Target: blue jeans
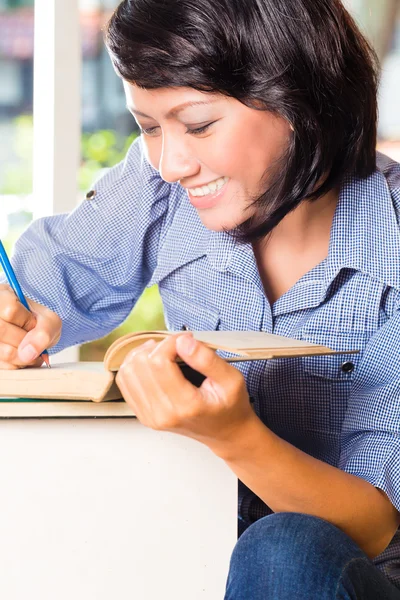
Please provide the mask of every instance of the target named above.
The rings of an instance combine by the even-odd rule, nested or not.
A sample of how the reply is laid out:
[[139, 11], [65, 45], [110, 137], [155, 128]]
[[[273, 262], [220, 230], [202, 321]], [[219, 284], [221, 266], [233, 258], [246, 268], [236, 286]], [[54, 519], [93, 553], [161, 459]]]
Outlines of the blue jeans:
[[226, 590], [225, 600], [400, 600], [400, 590], [385, 577], [374, 565], [355, 543], [343, 532], [327, 521], [308, 515], [293, 513], [277, 513], [258, 520], [247, 528], [238, 540], [232, 555]]

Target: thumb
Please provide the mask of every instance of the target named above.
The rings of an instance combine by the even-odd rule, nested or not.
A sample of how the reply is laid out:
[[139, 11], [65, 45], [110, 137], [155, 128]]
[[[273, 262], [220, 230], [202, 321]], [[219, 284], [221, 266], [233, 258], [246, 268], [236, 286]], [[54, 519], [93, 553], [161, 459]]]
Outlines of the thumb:
[[232, 377], [232, 370], [236, 373], [236, 369], [230, 365], [224, 360], [216, 354], [216, 352], [204, 344], [195, 339], [188, 333], [177, 337], [176, 342], [176, 352], [185, 363], [195, 370], [217, 382], [223, 382], [226, 377]]
[[45, 318], [41, 315], [37, 313], [37, 323], [35, 327], [26, 334], [18, 348], [18, 356], [22, 363], [27, 364], [32, 362], [41, 355], [44, 350], [47, 349], [56, 344], [61, 334], [61, 322], [58, 318], [54, 319]]
[[18, 348], [18, 356], [22, 363], [28, 364], [34, 361], [49, 345], [47, 341], [49, 339], [45, 332], [36, 328], [35, 328], [26, 335], [21, 343]]

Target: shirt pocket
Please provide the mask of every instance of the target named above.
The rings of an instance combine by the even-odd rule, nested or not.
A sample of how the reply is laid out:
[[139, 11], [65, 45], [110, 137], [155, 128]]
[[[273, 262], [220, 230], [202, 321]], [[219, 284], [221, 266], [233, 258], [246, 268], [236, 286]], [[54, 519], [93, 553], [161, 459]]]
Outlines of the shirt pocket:
[[323, 344], [334, 350], [359, 350], [359, 353], [348, 353], [320, 356], [311, 356], [301, 358], [304, 399], [309, 398], [314, 410], [318, 415], [317, 421], [322, 429], [332, 432], [340, 432], [347, 409], [353, 381], [357, 373], [368, 336], [363, 332], [346, 333], [336, 332], [323, 333], [319, 331], [314, 334], [308, 333], [302, 337], [307, 341]]
[[209, 306], [206, 307], [193, 299], [166, 288], [160, 288], [160, 293], [163, 301], [165, 321], [169, 330], [174, 331], [192, 330], [193, 331], [210, 331], [219, 329], [220, 317], [218, 310]]
[[320, 356], [316, 356], [304, 357], [302, 360], [304, 373], [312, 377], [333, 382], [342, 383], [352, 381], [354, 378], [359, 364], [360, 358], [360, 354], [352, 354], [343, 354]]
[[[304, 372], [312, 376], [332, 381], [340, 382], [351, 381], [354, 377], [357, 371], [360, 361], [361, 356], [367, 342], [368, 336], [363, 332], [344, 333], [340, 332], [323, 332], [320, 330], [314, 332], [309, 330], [302, 335], [302, 339], [309, 342], [323, 345], [335, 351], [343, 351], [343, 353], [330, 355], [314, 356], [308, 356], [302, 358]], [[359, 351], [354, 353], [346, 353], [346, 351]]]

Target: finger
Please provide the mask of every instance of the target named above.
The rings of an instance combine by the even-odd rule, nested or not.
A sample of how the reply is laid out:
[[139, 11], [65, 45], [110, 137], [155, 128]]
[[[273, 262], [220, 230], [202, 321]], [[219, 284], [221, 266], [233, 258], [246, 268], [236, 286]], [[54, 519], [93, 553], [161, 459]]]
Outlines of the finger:
[[[148, 388], [154, 378], [152, 393], [162, 391], [160, 382], [165, 381], [167, 374], [169, 375], [169, 382], [173, 382], [175, 387], [180, 386], [181, 394], [184, 390], [182, 388], [185, 384], [186, 380], [176, 362], [177, 355], [175, 345], [176, 336], [168, 336], [161, 342], [157, 342], [153, 340], [149, 340], [145, 343], [138, 346], [129, 352], [121, 366], [125, 378], [130, 377], [132, 381], [134, 374], [137, 375], [137, 381], [145, 379]], [[126, 366], [130, 364], [129, 376]], [[186, 392], [190, 390], [188, 386]]]
[[134, 374], [130, 372], [132, 363], [130, 362], [124, 362], [121, 366], [116, 376], [116, 383], [121, 393], [123, 398], [126, 402], [132, 409], [136, 417], [139, 418], [139, 412], [137, 406], [137, 396], [135, 392], [136, 388], [136, 385], [133, 379]]
[[[17, 369], [26, 366], [19, 358], [18, 353], [16, 348], [10, 345], [1, 343], [0, 346], [0, 369]], [[39, 367], [43, 364], [43, 360], [39, 356], [36, 360], [31, 362], [29, 366], [35, 366]]]
[[55, 313], [49, 309], [40, 305], [35, 305], [40, 307], [40, 312], [36, 312], [34, 313], [37, 319], [37, 326], [38, 330], [42, 330], [47, 333], [48, 340], [47, 344], [44, 348], [50, 348], [56, 344], [59, 340], [61, 336], [62, 328], [62, 322], [59, 316]]
[[24, 338], [27, 332], [23, 329], [0, 319], [0, 342], [17, 348]]
[[43, 307], [39, 307], [42, 312], [37, 313], [37, 323], [34, 329], [27, 333], [18, 348], [18, 353], [19, 359], [23, 364], [27, 365], [38, 358], [42, 354], [45, 349], [49, 349], [57, 343], [61, 336], [62, 324], [60, 318], [53, 312]]
[[[177, 353], [176, 344], [179, 334], [177, 335], [166, 337], [149, 355], [149, 360], [153, 368], [159, 372], [159, 378], [161, 378], [167, 373], [179, 383], [179, 385], [184, 385], [188, 390], [190, 386], [186, 386], [187, 378], [183, 375], [181, 367], [183, 365], [178, 365], [177, 358], [179, 358]], [[190, 337], [192, 334], [185, 334]]]
[[178, 413], [198, 410], [196, 399], [203, 405], [202, 395], [197, 387], [191, 384], [184, 376], [176, 361], [177, 356], [176, 345], [177, 336], [168, 336], [160, 343], [150, 342], [134, 349], [126, 358], [122, 366], [117, 382], [125, 398], [132, 407], [135, 402], [138, 410], [143, 414], [145, 404], [148, 413], [152, 413], [152, 421], [157, 422], [159, 427], [165, 427], [166, 423], [160, 424], [161, 403], [165, 409], [171, 409], [165, 413], [171, 421], [167, 425], [172, 428]]
[[27, 331], [29, 331], [35, 327], [36, 323], [36, 316], [24, 307], [13, 292], [9, 289], [2, 289], [0, 292], [0, 319], [13, 324]]
[[[148, 357], [149, 349], [153, 349], [156, 344], [153, 339], [135, 348], [127, 355], [118, 372], [116, 378], [116, 382], [121, 392], [124, 399], [132, 409], [135, 415], [142, 423], [146, 422], [145, 416], [148, 411], [150, 396], [149, 388], [152, 375], [149, 371]], [[156, 396], [152, 393], [152, 399]]]
[[230, 377], [236, 379], [240, 372], [216, 354], [216, 352], [204, 344], [198, 341], [190, 334], [185, 334], [176, 338], [176, 349], [177, 353], [182, 359], [187, 364], [207, 377], [221, 383], [229, 380]]
[[140, 353], [147, 350], [150, 350], [156, 346], [158, 344], [153, 340], [151, 339], [144, 343], [137, 346], [128, 353], [123, 362], [127, 363], [131, 362], [134, 358], [136, 356]]
[[188, 394], [194, 389], [196, 393], [198, 388], [193, 388], [183, 376], [176, 362], [175, 337], [169, 337], [158, 344], [152, 340], [131, 351], [122, 365], [117, 377], [117, 383], [122, 393], [124, 398], [134, 411], [137, 417], [148, 426], [158, 429], [173, 428], [177, 420], [176, 407], [180, 399], [184, 397], [187, 405]]
[[19, 361], [22, 365], [26, 365], [30, 364], [42, 354], [44, 350], [50, 347], [51, 337], [47, 331], [34, 329], [31, 333], [26, 334], [22, 342], [18, 347], [17, 352]]
[[180, 404], [182, 398], [185, 405], [187, 406], [188, 402], [194, 405], [196, 398], [200, 400], [200, 393], [198, 389], [189, 379], [184, 376], [180, 366], [177, 362], [178, 357], [176, 347], [177, 335], [167, 337], [148, 355], [148, 362], [159, 393], [163, 393], [165, 397], [170, 399], [170, 403], [176, 407]]

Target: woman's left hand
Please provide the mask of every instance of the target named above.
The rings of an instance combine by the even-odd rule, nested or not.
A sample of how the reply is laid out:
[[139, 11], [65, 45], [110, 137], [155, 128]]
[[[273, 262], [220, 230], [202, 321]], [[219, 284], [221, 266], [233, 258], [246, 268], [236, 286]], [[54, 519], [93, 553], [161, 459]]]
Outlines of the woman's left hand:
[[[126, 401], [142, 424], [153, 429], [175, 432], [198, 440], [212, 448], [234, 440], [246, 423], [257, 418], [251, 406], [244, 379], [240, 372], [221, 358], [212, 350], [194, 339], [190, 333], [169, 337], [158, 344], [151, 340], [128, 354], [118, 373], [116, 381]], [[193, 386], [183, 375], [176, 361], [177, 357], [206, 377], [200, 388]]]

